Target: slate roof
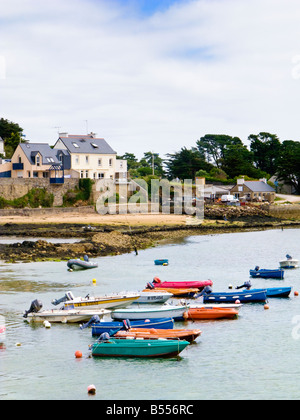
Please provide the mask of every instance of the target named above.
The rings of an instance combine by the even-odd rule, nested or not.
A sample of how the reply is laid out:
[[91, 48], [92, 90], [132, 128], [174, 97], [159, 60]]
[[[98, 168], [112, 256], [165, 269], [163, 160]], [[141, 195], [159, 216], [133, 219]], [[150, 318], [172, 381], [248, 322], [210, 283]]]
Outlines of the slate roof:
[[100, 154], [117, 154], [117, 152], [112, 149], [106, 141], [102, 138], [94, 138], [90, 135], [68, 135], [68, 137], [59, 137], [59, 140], [61, 140], [70, 153]]
[[255, 192], [273, 192], [275, 191], [271, 186], [266, 183], [262, 181], [245, 181], [244, 184], [245, 185], [252, 191]]
[[35, 164], [35, 159], [33, 159], [39, 152], [42, 157], [42, 163], [43, 165], [47, 165], [60, 164], [60, 163], [56, 155], [57, 154], [57, 150], [52, 149], [48, 144], [44, 143], [20, 143], [20, 146], [31, 164]]

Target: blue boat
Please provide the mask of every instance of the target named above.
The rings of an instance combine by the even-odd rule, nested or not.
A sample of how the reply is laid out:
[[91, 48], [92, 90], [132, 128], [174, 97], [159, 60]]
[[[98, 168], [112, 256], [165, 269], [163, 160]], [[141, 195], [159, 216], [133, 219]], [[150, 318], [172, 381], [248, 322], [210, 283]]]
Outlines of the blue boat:
[[284, 287], [278, 288], [280, 287], [276, 287], [274, 288], [267, 288], [267, 297], [271, 298], [272, 297], [288, 297], [291, 291], [292, 287]]
[[157, 259], [155, 260], [154, 261], [155, 265], [168, 265], [168, 259]]
[[262, 302], [266, 301], [267, 293], [266, 289], [251, 289], [253, 290], [239, 291], [234, 292], [214, 293], [214, 292], [207, 294], [203, 294], [203, 303], [234, 303], [238, 300], [240, 303], [257, 302]]
[[256, 277], [261, 278], [270, 278], [283, 279], [284, 277], [284, 270], [280, 268], [278, 269], [259, 269], [259, 267], [257, 267], [253, 270], [250, 270], [250, 276], [256, 278]]
[[[135, 320], [137, 321], [131, 320], [129, 325], [133, 328], [144, 328], [167, 329], [174, 329], [174, 322], [173, 318], [157, 318], [159, 319]], [[109, 333], [111, 335], [120, 330], [127, 330], [126, 323], [128, 324], [128, 319], [125, 323], [121, 321], [102, 321], [92, 324], [91, 323], [92, 329], [92, 336], [98, 336], [105, 332]]]

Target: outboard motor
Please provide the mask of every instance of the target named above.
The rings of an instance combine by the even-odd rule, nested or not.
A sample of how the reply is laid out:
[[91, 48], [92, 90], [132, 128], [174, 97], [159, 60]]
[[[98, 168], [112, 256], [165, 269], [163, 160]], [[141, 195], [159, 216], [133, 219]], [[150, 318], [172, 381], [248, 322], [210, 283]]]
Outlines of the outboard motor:
[[25, 315], [24, 313], [23, 317], [26, 318], [29, 313], [37, 313], [43, 306], [41, 301], [36, 299], [37, 300], [32, 301], [31, 305], [28, 311], [25, 311]]
[[99, 341], [105, 341], [109, 340], [110, 336], [107, 332], [105, 332], [101, 334], [98, 340]]
[[100, 321], [100, 317], [97, 315], [93, 315], [95, 316], [92, 316], [90, 320], [86, 323], [80, 326], [80, 329], [84, 329], [88, 327], [92, 324], [95, 323], [99, 323]]
[[89, 262], [89, 257], [86, 255], [85, 254], [83, 258], [85, 262]]
[[63, 297], [59, 299], [55, 299], [51, 301], [52, 304], [56, 306], [57, 305], [63, 302], [70, 301], [70, 300], [74, 300], [74, 294], [73, 296], [72, 292], [68, 291], [68, 293], [67, 291], [64, 297], [63, 295]]
[[123, 320], [123, 327], [127, 332], [131, 327], [131, 325], [129, 319], [125, 319], [127, 320]]
[[147, 289], [154, 289], [155, 288], [153, 284], [150, 282], [148, 282], [146, 286]]

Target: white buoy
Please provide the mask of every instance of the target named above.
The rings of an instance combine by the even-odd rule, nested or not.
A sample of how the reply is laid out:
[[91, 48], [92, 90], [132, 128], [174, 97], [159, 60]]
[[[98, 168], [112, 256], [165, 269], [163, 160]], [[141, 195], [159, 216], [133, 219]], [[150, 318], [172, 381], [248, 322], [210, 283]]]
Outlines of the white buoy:
[[47, 328], [51, 328], [51, 323], [49, 321], [45, 320], [43, 323], [44, 327]]

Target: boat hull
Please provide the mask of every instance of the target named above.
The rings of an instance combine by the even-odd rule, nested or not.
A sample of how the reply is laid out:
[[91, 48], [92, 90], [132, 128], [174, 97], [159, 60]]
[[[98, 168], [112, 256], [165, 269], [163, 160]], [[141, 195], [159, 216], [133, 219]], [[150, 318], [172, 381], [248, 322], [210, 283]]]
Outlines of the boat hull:
[[79, 259], [70, 259], [67, 263], [68, 268], [74, 270], [84, 270], [89, 269], [96, 268], [98, 267], [98, 263], [93, 263], [88, 261], [84, 261]]
[[169, 288], [180, 289], [182, 288], [187, 289], [192, 288], [201, 289], [207, 286], [212, 286], [213, 282], [210, 280], [206, 280], [202, 281], [180, 281], [168, 282], [168, 281], [157, 283], [153, 282], [154, 287], [157, 288]]
[[292, 287], [284, 287], [280, 288], [267, 288], [267, 297], [288, 297], [291, 291]]
[[131, 337], [137, 338], [156, 339], [161, 338], [170, 339], [174, 339], [185, 340], [191, 342], [195, 340], [201, 334], [201, 330], [197, 329], [190, 330], [188, 329], [165, 329], [143, 328], [130, 328], [128, 331], [122, 330], [119, 331], [114, 334], [114, 337], [124, 337], [122, 338]]
[[267, 295], [266, 289], [254, 289], [245, 291], [238, 292], [213, 293], [207, 294], [203, 296], [203, 303], [235, 303], [237, 300], [241, 303], [256, 302], [264, 302], [266, 299], [266, 293]]
[[279, 263], [281, 268], [288, 269], [298, 268], [299, 264], [299, 261], [297, 260], [283, 260], [285, 261], [280, 261]]
[[6, 329], [5, 318], [2, 316], [0, 316], [0, 344], [4, 343], [6, 339]]
[[52, 310], [47, 310], [35, 313], [31, 313], [27, 314], [26, 320], [29, 322], [38, 322], [43, 323], [41, 322], [48, 321], [54, 323], [77, 323], [89, 320], [92, 316], [97, 315], [101, 318], [105, 315], [111, 313], [105, 309], [91, 310], [66, 310], [54, 309]]
[[258, 277], [259, 278], [270, 278], [283, 279], [284, 277], [284, 270], [282, 269], [276, 269], [272, 270], [266, 269], [263, 269], [259, 270], [250, 270], [250, 276], [254, 278]]
[[225, 319], [223, 318], [231, 319], [235, 318], [238, 316], [238, 312], [236, 309], [232, 308], [222, 308], [212, 307], [214, 308], [192, 307], [194, 308], [190, 308], [187, 312], [186, 319], [194, 320], [197, 319], [205, 320], [218, 319]]
[[164, 288], [159, 287], [161, 288], [151, 289], [145, 289], [142, 291], [148, 291], [156, 293], [156, 292], [163, 291], [170, 293], [174, 296], [172, 297], [187, 297], [191, 298], [192, 297], [197, 293], [199, 292], [199, 289], [197, 288], [168, 288], [162, 287]]
[[140, 292], [140, 297], [136, 300], [133, 302], [136, 303], [150, 304], [155, 303], [165, 303], [169, 298], [173, 296], [173, 294], [168, 292], [162, 291], [155, 291], [157, 290], [152, 291], [146, 290], [148, 291], [144, 291]]
[[155, 261], [154, 259], [154, 264], [157, 265], [168, 265], [168, 259], [156, 259]]
[[126, 307], [138, 299], [140, 295], [139, 293], [131, 293], [133, 294], [119, 295], [110, 295], [94, 297], [84, 298], [75, 298], [71, 300], [64, 302], [64, 308], [68, 310], [71, 309], [98, 309], [102, 308], [105, 309], [109, 309], [121, 307]]
[[95, 343], [92, 347], [92, 356], [103, 357], [146, 357], [144, 358], [153, 357], [171, 357], [176, 356], [189, 345], [189, 341], [179, 340], [165, 340], [159, 339], [155, 340], [141, 339], [125, 339], [119, 338], [117, 339], [111, 338], [107, 341]]
[[[145, 328], [166, 329], [172, 329], [174, 326], [174, 322], [173, 318], [158, 318], [156, 319], [136, 320], [130, 321], [131, 327], [138, 328]], [[104, 321], [100, 321], [100, 323], [96, 323], [92, 324], [92, 336], [98, 336], [106, 332], [112, 335], [117, 331], [124, 330], [123, 322], [119, 321], [112, 321], [108, 322]]]
[[176, 306], [166, 305], [165, 307], [146, 309], [148, 308], [142, 308], [130, 309], [132, 308], [124, 309], [119, 309], [112, 311], [111, 315], [112, 319], [118, 319], [122, 320], [127, 319], [131, 320], [134, 319], [140, 319], [153, 318], [151, 319], [166, 317], [177, 319], [183, 319], [184, 312], [188, 310], [188, 306]]

